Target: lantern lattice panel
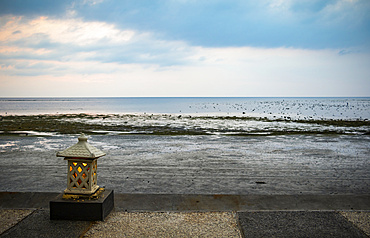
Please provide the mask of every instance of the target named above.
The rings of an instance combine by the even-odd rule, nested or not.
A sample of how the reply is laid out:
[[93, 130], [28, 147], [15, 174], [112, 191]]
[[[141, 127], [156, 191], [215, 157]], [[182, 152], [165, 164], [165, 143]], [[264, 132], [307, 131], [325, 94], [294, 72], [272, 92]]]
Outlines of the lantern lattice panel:
[[97, 184], [97, 160], [92, 160], [68, 159], [68, 173], [67, 180], [68, 178], [67, 188], [64, 193], [85, 194], [90, 194], [95, 192], [99, 187]]

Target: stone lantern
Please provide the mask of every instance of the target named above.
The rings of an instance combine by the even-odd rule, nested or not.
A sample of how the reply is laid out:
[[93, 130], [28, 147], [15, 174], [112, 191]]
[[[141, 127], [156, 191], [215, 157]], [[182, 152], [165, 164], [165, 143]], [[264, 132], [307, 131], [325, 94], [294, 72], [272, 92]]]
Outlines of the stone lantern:
[[97, 159], [107, 154], [87, 143], [87, 137], [82, 133], [78, 139], [78, 143], [64, 150], [57, 153], [57, 157], [64, 157], [68, 162], [67, 183], [67, 187], [64, 191], [64, 193], [59, 195], [56, 199], [50, 202], [50, 220], [83, 220], [87, 221], [104, 220], [114, 207], [114, 197], [113, 190], [108, 190], [101, 188], [97, 185]]
[[87, 138], [83, 133], [78, 139], [78, 143], [68, 148], [63, 151], [57, 153], [57, 157], [64, 157], [68, 162], [67, 187], [64, 191], [65, 194], [74, 194], [89, 195], [93, 194], [98, 191], [99, 187], [97, 184], [97, 159], [107, 154], [87, 143]]

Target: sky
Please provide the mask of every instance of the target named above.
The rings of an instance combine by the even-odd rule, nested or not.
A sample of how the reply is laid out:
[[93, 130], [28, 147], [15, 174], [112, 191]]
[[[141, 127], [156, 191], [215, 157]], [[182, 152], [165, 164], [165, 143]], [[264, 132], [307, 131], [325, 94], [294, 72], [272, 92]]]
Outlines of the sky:
[[0, 97], [210, 97], [356, 97], [370, 97], [370, 0], [139, 0], [0, 0]]

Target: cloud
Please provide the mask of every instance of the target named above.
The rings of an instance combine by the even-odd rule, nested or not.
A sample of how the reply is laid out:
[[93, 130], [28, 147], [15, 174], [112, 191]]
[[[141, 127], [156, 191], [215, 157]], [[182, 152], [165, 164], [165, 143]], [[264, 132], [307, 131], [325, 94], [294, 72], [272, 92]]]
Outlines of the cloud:
[[264, 47], [288, 47], [318, 49], [364, 46], [369, 48], [370, 36], [370, 17], [368, 13], [370, 9], [370, 0], [330, 0], [326, 1], [316, 0], [265, 0], [261, 1], [245, 0], [227, 1], [223, 0], [207, 1], [184, 1], [164, 0], [142, 1], [130, 0], [124, 1], [104, 0], [33, 1], [26, 1], [15, 0], [11, 1], [4, 1], [0, 14], [22, 15], [29, 19], [41, 15], [56, 19], [64, 19], [70, 17], [81, 19], [85, 22], [102, 22], [113, 25], [120, 29], [129, 29], [141, 32], [150, 32], [158, 35], [163, 39], [174, 41], [182, 41], [192, 45], [208, 47], [224, 47], [241, 46]]
[[[357, 96], [368, 95], [370, 70], [366, 63], [370, 61], [369, 50], [369, 28], [363, 28], [369, 21], [369, 15], [364, 13], [370, 4], [362, 0], [354, 1], [337, 0], [327, 1], [280, 1], [192, 1], [150, 1], [147, 5], [139, 1], [83, 0], [85, 1], [54, 2], [59, 11], [51, 11], [51, 2], [38, 9], [46, 14], [37, 14], [37, 4], [29, 9], [17, 10], [15, 6], [21, 2], [7, 3], [5, 10], [0, 10], [0, 95], [29, 96], [30, 88], [35, 95], [52, 96], [258, 96]], [[72, 82], [76, 89], [68, 88]], [[89, 90], [85, 91], [84, 85], [88, 85]], [[33, 5], [27, 1], [26, 6]]]
[[332, 0], [328, 1], [314, 0], [283, 0], [247, 1], [243, 0], [227, 1], [175, 1], [171, 0], [143, 2], [133, 1], [112, 1], [108, 0], [94, 6], [88, 7], [76, 4], [74, 9], [77, 16], [89, 21], [96, 20], [109, 21], [121, 28], [130, 28], [147, 32], [155, 32], [168, 40], [184, 41], [192, 45], [211, 47], [247, 46], [258, 47], [288, 47], [317, 49], [324, 48], [348, 47], [369, 44], [370, 33], [368, 29], [370, 18], [367, 13], [370, 9], [370, 2], [366, 0], [351, 1], [345, 0]]
[[[36, 37], [26, 31], [32, 26], [36, 29], [45, 29], [39, 26], [40, 19], [20, 22], [20, 27], [3, 28], [8, 34], [1, 34], [4, 38], [0, 51], [2, 58], [0, 69], [3, 87], [0, 91], [1, 95], [15, 95], [34, 96], [27, 93], [27, 89], [33, 89], [32, 93], [47, 96], [198, 96], [329, 96], [366, 94], [369, 84], [366, 80], [370, 72], [365, 62], [369, 62], [370, 56], [357, 51], [345, 55], [345, 50], [338, 54], [338, 50], [318, 50], [287, 48], [225, 47], [212, 47], [192, 46], [184, 42], [163, 40], [150, 33], [134, 31], [131, 37], [123, 41], [104, 45], [99, 37], [88, 38], [88, 44], [82, 46], [80, 41], [56, 38], [60, 31], [40, 31]], [[28, 39], [40, 37], [49, 42], [45, 48], [39, 48], [42, 44], [30, 44], [11, 34], [16, 29], [21, 29], [19, 34], [28, 35]], [[89, 26], [89, 22], [72, 21], [77, 29], [82, 29], [82, 33], [76, 33], [74, 28], [64, 27], [60, 29], [71, 29], [72, 34], [83, 35], [83, 26]], [[121, 31], [113, 25], [103, 25], [114, 32], [113, 36], [121, 36]], [[53, 27], [52, 23], [61, 24], [61, 22], [46, 18], [41, 21], [50, 21], [45, 25]], [[72, 22], [64, 21], [68, 25]], [[10, 79], [14, 84], [9, 84]], [[73, 89], [68, 85], [73, 85]], [[95, 22], [99, 26], [103, 26]]]
[[18, 41], [22, 39], [27, 39], [38, 38], [38, 36], [51, 42], [63, 44], [72, 44], [82, 46], [87, 46], [91, 44], [95, 44], [100, 41], [103, 41], [107, 44], [113, 44], [127, 42], [133, 37], [134, 32], [129, 30], [123, 31], [116, 29], [113, 25], [102, 22], [86, 22], [76, 19], [50, 19], [43, 16], [27, 21], [22, 20], [22, 17], [7, 16], [5, 20], [6, 23], [0, 31], [0, 41], [6, 41], [11, 42]]
[[[126, 63], [157, 64], [161, 66], [167, 66], [186, 63], [186, 56], [192, 53], [190, 47], [184, 43], [179, 41], [166, 41], [161, 39], [157, 39], [153, 34], [146, 32], [140, 32], [128, 29], [124, 30], [118, 28], [114, 25], [103, 22], [90, 22], [79, 19], [54, 19], [46, 17], [39, 17], [32, 19], [25, 19], [21, 17], [11, 16], [4, 16], [0, 18], [5, 23], [0, 30], [0, 54], [3, 60], [27, 59], [34, 60], [47, 60], [64, 62], [93, 61], [105, 63], [113, 62]], [[46, 73], [40, 70], [41, 75]]]

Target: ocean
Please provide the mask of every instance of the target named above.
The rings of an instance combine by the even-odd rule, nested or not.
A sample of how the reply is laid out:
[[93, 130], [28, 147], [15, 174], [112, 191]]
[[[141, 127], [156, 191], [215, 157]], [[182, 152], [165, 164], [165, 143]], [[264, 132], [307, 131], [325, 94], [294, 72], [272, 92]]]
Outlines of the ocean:
[[76, 143], [80, 132], [86, 133], [91, 144], [108, 154], [98, 160], [98, 184], [114, 190], [118, 193], [227, 194], [370, 194], [370, 123], [370, 98], [0, 98], [0, 105], [0, 191], [25, 191], [60, 192], [65, 188], [67, 166], [63, 158], [55, 157], [56, 153]]
[[80, 113], [109, 114], [148, 113], [186, 114], [195, 115], [220, 115], [247, 116], [277, 118], [284, 118], [289, 117], [293, 119], [338, 119], [361, 120], [370, 118], [370, 98], [260, 98], [208, 97], [167, 97], [109, 98], [0, 98], [0, 115], [11, 114], [21, 115], [40, 114], [76, 114]]

